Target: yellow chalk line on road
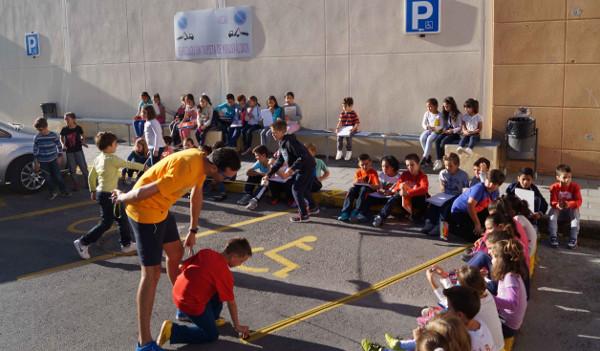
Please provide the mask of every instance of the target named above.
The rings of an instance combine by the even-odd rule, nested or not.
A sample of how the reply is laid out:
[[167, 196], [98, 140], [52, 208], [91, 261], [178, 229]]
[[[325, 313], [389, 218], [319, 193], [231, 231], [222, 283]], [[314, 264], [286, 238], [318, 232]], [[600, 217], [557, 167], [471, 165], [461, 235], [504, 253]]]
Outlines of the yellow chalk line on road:
[[19, 219], [28, 218], [60, 211], [85, 206], [92, 205], [96, 203], [90, 200], [79, 202], [70, 204], [54, 207], [46, 209], [27, 212], [24, 213], [0, 218], [0, 222], [2, 222]]
[[297, 314], [255, 331], [251, 334], [249, 338], [245, 340], [241, 339], [242, 342], [249, 343], [255, 341], [264, 337], [271, 333], [284, 329], [298, 323], [349, 303], [353, 302], [398, 282], [427, 268], [439, 262], [459, 254], [465, 250], [466, 246], [462, 246], [455, 249], [405, 271], [378, 282], [354, 294], [320, 305], [306, 311]]
[[[111, 252], [106, 254], [90, 258], [90, 259], [79, 261], [61, 265], [36, 272], [25, 274], [17, 277], [17, 281], [26, 280], [43, 276], [58, 272], [81, 267], [99, 261], [107, 260], [114, 257], [135, 255], [135, 253], [124, 254], [119, 252]], [[267, 215], [246, 220], [229, 225], [201, 232], [196, 235], [197, 238], [205, 237], [229, 230], [229, 229], [236, 228], [283, 216], [290, 213], [287, 211], [286, 211], [272, 213]]]

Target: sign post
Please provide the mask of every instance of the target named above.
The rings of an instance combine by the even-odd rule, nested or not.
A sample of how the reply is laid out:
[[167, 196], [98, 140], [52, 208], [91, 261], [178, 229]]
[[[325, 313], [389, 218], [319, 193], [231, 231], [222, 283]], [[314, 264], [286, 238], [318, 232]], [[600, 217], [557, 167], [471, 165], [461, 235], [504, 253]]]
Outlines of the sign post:
[[405, 0], [405, 5], [404, 28], [405, 34], [415, 35], [434, 34], [441, 32], [441, 0]]
[[35, 32], [25, 33], [25, 44], [26, 52], [27, 56], [33, 57], [34, 58], [40, 55], [39, 37], [39, 33]]

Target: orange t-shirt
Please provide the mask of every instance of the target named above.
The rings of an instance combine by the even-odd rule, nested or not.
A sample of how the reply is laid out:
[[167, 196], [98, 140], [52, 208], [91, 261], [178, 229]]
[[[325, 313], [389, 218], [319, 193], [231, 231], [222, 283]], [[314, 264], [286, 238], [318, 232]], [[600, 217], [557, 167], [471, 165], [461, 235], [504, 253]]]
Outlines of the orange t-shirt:
[[356, 172], [354, 178], [354, 183], [364, 183], [369, 184], [375, 187], [379, 187], [379, 178], [376, 170], [372, 168], [365, 171], [359, 168]]
[[204, 166], [205, 154], [198, 149], [192, 148], [172, 154], [163, 159], [146, 171], [133, 187], [133, 190], [150, 183], [157, 182], [159, 192], [146, 199], [136, 202], [127, 205], [126, 210], [127, 215], [136, 222], [148, 224], [159, 223], [166, 219], [169, 209], [177, 200], [194, 187], [202, 187], [206, 176]]

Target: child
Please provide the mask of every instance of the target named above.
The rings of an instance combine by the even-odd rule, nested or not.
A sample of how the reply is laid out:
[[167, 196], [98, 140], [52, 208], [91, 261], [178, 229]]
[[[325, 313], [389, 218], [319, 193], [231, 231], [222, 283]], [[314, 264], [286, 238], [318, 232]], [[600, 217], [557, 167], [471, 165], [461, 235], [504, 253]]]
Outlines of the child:
[[444, 129], [441, 134], [436, 140], [436, 148], [437, 158], [434, 164], [433, 170], [436, 171], [443, 169], [443, 162], [442, 162], [445, 151], [445, 145], [459, 142], [462, 125], [462, 115], [459, 111], [453, 97], [449, 96], [444, 99], [441, 114], [441, 119]]
[[[356, 220], [356, 218], [362, 205], [362, 202], [365, 201], [369, 193], [376, 191], [380, 187], [377, 171], [372, 168], [372, 160], [368, 154], [361, 154], [358, 158], [358, 164], [359, 168], [355, 173], [353, 186], [349, 189], [345, 198], [341, 212], [338, 218], [339, 221], [347, 221], [351, 219]], [[353, 202], [355, 202], [353, 211], [352, 208]]]
[[[490, 172], [489, 178], [485, 182], [476, 184], [460, 195], [454, 200], [451, 208], [449, 221], [452, 227], [451, 231], [469, 241], [473, 242], [484, 232], [481, 223], [488, 215], [487, 207], [491, 202], [496, 201], [499, 195], [498, 189], [504, 181], [505, 175], [500, 171], [495, 169]], [[446, 223], [448, 218], [443, 218]]]
[[136, 138], [142, 137], [144, 134], [144, 124], [145, 122], [142, 115], [143, 108], [146, 106], [151, 106], [153, 105], [149, 94], [145, 91], [141, 93], [140, 99], [141, 99], [138, 105], [138, 109], [137, 113], [134, 117], [134, 121], [133, 124]]
[[431, 202], [428, 207], [425, 225], [422, 229], [421, 232], [431, 235], [436, 235], [439, 231], [439, 227], [440, 213], [445, 212], [449, 210], [453, 200], [461, 194], [462, 194], [464, 188], [468, 187], [468, 176], [466, 172], [460, 169], [460, 159], [457, 154], [451, 153], [448, 155], [443, 156], [445, 169], [439, 172], [439, 177], [441, 192], [451, 196], [439, 206]]
[[491, 249], [492, 263], [492, 278], [498, 282], [498, 289], [497, 294], [494, 298], [502, 323], [503, 336], [506, 338], [514, 336], [522, 324], [527, 306], [527, 295], [524, 281], [524, 277], [529, 274], [522, 263], [522, 252], [520, 243], [514, 239], [497, 242]]
[[[148, 157], [148, 148], [146, 143], [143, 138], [139, 138], [135, 140], [134, 148], [131, 152], [127, 158], [127, 161], [133, 162], [141, 164], [146, 164]], [[122, 173], [122, 178], [124, 179], [127, 173], [127, 183], [131, 183], [134, 172], [137, 172], [137, 180], [143, 173], [143, 171], [133, 169], [123, 168]]]
[[[160, 158], [162, 159], [170, 155], [175, 152], [175, 150], [172, 146], [173, 141], [172, 137], [168, 136], [163, 136], [163, 140], [165, 144], [163, 151]], [[191, 139], [193, 144], [193, 139], [189, 137], [184, 140], [186, 140]]]
[[549, 214], [549, 221], [548, 228], [550, 236], [550, 246], [554, 248], [558, 248], [559, 244], [557, 234], [559, 217], [563, 216], [569, 219], [570, 223], [570, 237], [567, 245], [569, 249], [574, 249], [577, 245], [577, 239], [580, 225], [579, 221], [580, 217], [579, 210], [582, 204], [582, 198], [579, 184], [572, 181], [572, 174], [570, 166], [565, 164], [561, 164], [556, 167], [556, 176], [557, 182], [550, 186], [550, 202], [551, 208]]
[[87, 148], [84, 132], [81, 126], [77, 125], [76, 120], [76, 115], [72, 112], [68, 112], [64, 115], [64, 119], [67, 125], [63, 127], [60, 133], [60, 138], [63, 150], [66, 151], [67, 163], [73, 183], [73, 191], [78, 191], [79, 187], [78, 183], [75, 177], [77, 168], [78, 166], [86, 181], [89, 174], [84, 154], [82, 150], [82, 146]]
[[235, 96], [229, 92], [226, 96], [226, 101], [217, 106], [216, 110], [219, 116], [217, 120], [217, 127], [221, 130], [222, 134], [222, 141], [227, 145], [229, 144], [230, 128], [232, 123], [235, 119], [239, 120], [239, 106], [235, 102]]
[[532, 214], [528, 207], [527, 201], [521, 199], [514, 195], [506, 195], [506, 199], [510, 204], [513, 210], [514, 218], [513, 216], [514, 221], [518, 222], [524, 231], [527, 239], [522, 241], [522, 244], [528, 248], [523, 252], [527, 255], [535, 252], [537, 244], [537, 230], [533, 225], [528, 218], [531, 218]]
[[[212, 179], [212, 188], [217, 191], [217, 194], [211, 197], [211, 201], [224, 201], [227, 197], [225, 186], [223, 181], [217, 181], [216, 179]], [[221, 148], [225, 148], [225, 144], [221, 141], [218, 141], [213, 144], [212, 149], [213, 152]], [[224, 180], [231, 180], [229, 181], [235, 180], [236, 176], [236, 175], [230, 177], [224, 177]]]
[[400, 178], [391, 190], [392, 196], [383, 207], [378, 215], [374, 217], [372, 225], [375, 227], [380, 227], [384, 221], [391, 213], [393, 207], [398, 203], [402, 203], [401, 211], [410, 215], [413, 221], [420, 221], [424, 214], [426, 209], [426, 199], [428, 196], [428, 180], [427, 175], [422, 172], [420, 168], [420, 161], [417, 154], [408, 154], [405, 158], [405, 163], [407, 170], [402, 173]]
[[530, 190], [534, 192], [534, 207], [532, 216], [530, 219], [532, 220], [532, 224], [537, 224], [537, 222], [548, 210], [548, 204], [536, 185], [534, 183], [534, 172], [532, 168], [526, 167], [520, 169], [519, 174], [517, 181], [510, 184], [506, 190], [507, 194], [515, 195], [515, 189], [521, 189]]
[[153, 97], [153, 106], [155, 110], [157, 116], [157, 120], [161, 125], [165, 123], [166, 121], [166, 109], [164, 105], [162, 104], [160, 96], [158, 93], [155, 93]]
[[[338, 134], [337, 139], [337, 147], [336, 160], [340, 160], [344, 156], [343, 149], [343, 140], [346, 139], [346, 148], [347, 152], [345, 156], [345, 160], [350, 160], [352, 155], [352, 135], [356, 133], [360, 124], [358, 114], [353, 109], [353, 104], [354, 102], [352, 97], [347, 97], [343, 99], [342, 108], [336, 128], [335, 132]], [[350, 129], [349, 131], [343, 135], [339, 135], [342, 130]]]
[[[272, 121], [273, 123], [284, 118], [284, 111], [278, 104], [277, 99], [273, 96], [269, 96], [267, 100], [267, 107], [270, 112], [272, 116]], [[261, 144], [267, 146], [269, 142], [272, 138], [271, 127], [265, 127], [260, 134], [261, 140]]]
[[196, 254], [184, 261], [180, 268], [180, 272], [173, 286], [173, 301], [179, 311], [184, 312], [194, 325], [186, 324], [178, 324], [166, 319], [162, 324], [157, 341], [157, 345], [162, 346], [168, 341], [172, 344], [197, 344], [217, 341], [219, 334], [216, 323], [222, 310], [223, 302], [227, 303], [234, 329], [243, 339], [249, 336], [249, 327], [239, 323], [238, 310], [234, 295], [234, 277], [229, 268], [237, 267], [243, 264], [253, 254], [249, 242], [244, 238], [235, 238], [230, 240], [224, 250], [220, 253], [210, 249], [203, 249]]
[[[279, 156], [276, 162], [272, 167], [268, 174], [264, 177], [265, 181], [279, 170], [286, 161], [289, 167], [285, 174], [293, 177], [292, 193], [299, 210], [299, 215], [290, 218], [290, 221], [296, 223], [309, 221], [309, 215], [319, 214], [319, 209], [313, 199], [310, 191], [312, 183], [314, 179], [315, 167], [315, 161], [303, 144], [298, 141], [294, 135], [286, 134], [287, 126], [284, 120], [278, 120], [270, 127], [274, 138], [279, 142]], [[305, 205], [305, 198], [308, 202], [308, 209]]]
[[311, 143], [305, 145], [307, 149], [311, 155], [315, 160], [316, 164], [315, 169], [315, 179], [311, 188], [311, 192], [317, 192], [321, 190], [322, 186], [322, 182], [330, 176], [330, 172], [327, 166], [323, 160], [316, 157], [317, 149], [315, 145]]
[[254, 188], [260, 184], [262, 178], [267, 174], [269, 170], [268, 157], [268, 149], [263, 145], [259, 145], [253, 149], [253, 151], [256, 161], [252, 166], [247, 172], [247, 180], [244, 189], [245, 193], [243, 197], [236, 203], [242, 206], [247, 206], [249, 202], [253, 197], [254, 193]]
[[199, 102], [198, 111], [198, 115], [197, 122], [198, 128], [196, 132], [196, 138], [199, 145], [204, 145], [206, 137], [206, 135], [213, 124], [213, 116], [214, 112], [210, 98], [206, 94], [202, 94]]
[[149, 149], [149, 161], [150, 167], [156, 163], [160, 160], [161, 155], [166, 145], [163, 137], [162, 130], [161, 126], [156, 119], [154, 108], [151, 106], [145, 106], [142, 111], [142, 115], [145, 121], [144, 128], [144, 136]]
[[121, 238], [121, 251], [125, 253], [136, 251], [136, 245], [131, 238], [131, 230], [125, 212], [125, 206], [118, 206], [114, 207], [111, 196], [113, 191], [117, 188], [119, 173], [119, 168], [135, 169], [139, 171], [144, 170], [144, 165], [140, 163], [131, 162], [123, 160], [115, 155], [117, 148], [117, 137], [113, 133], [107, 132], [99, 132], [96, 137], [96, 144], [101, 153], [95, 158], [88, 181], [92, 200], [97, 201], [101, 208], [101, 221], [84, 235], [73, 242], [78, 254], [83, 259], [90, 259], [89, 245], [97, 241], [106, 231], [110, 229], [114, 221], [117, 221]]
[[243, 140], [244, 148], [242, 155], [246, 155], [253, 150], [251, 149], [253, 136], [254, 131], [261, 129], [260, 122], [260, 105], [256, 96], [251, 96], [248, 102], [248, 106], [246, 109], [246, 115], [245, 124], [242, 129], [242, 136]]
[[197, 123], [198, 119], [198, 111], [195, 102], [194, 96], [191, 94], [187, 94], [185, 97], [185, 109], [183, 119], [179, 125], [180, 137], [182, 141], [189, 137], [196, 139], [196, 132], [198, 127]]
[[184, 141], [184, 149], [196, 148], [196, 146], [193, 139], [188, 137]]
[[398, 172], [399, 166], [400, 168], [399, 162], [394, 156], [386, 155], [381, 159], [381, 170], [379, 173], [379, 187], [376, 192], [369, 193], [366, 200], [362, 204], [362, 206], [358, 209], [358, 213], [356, 217], [356, 221], [363, 223], [368, 221], [369, 217], [367, 216], [371, 207], [375, 205], [385, 205], [392, 196], [393, 195], [391, 191], [400, 178], [400, 174]]
[[477, 100], [471, 98], [466, 100], [464, 106], [466, 112], [463, 116], [462, 134], [457, 151], [459, 153], [465, 153], [469, 156], [473, 154], [472, 150], [475, 145], [480, 139], [480, 134], [482, 130], [482, 124], [483, 118], [478, 114], [479, 104]]
[[420, 141], [423, 151], [423, 156], [420, 164], [432, 164], [430, 153], [431, 147], [433, 143], [439, 136], [444, 126], [442, 125], [440, 115], [438, 111], [438, 101], [434, 98], [429, 98], [426, 103], [427, 110], [424, 114], [422, 122], [422, 127], [424, 131], [420, 136]]
[[170, 123], [169, 128], [170, 133], [176, 147], [181, 147], [182, 142], [179, 129], [179, 125], [183, 119], [185, 114], [185, 109], [186, 105], [185, 101], [186, 99], [186, 95], [182, 95], [180, 99], [181, 104], [180, 105], [175, 113], [173, 121]]
[[302, 118], [302, 112], [299, 105], [295, 101], [295, 97], [294, 93], [290, 91], [286, 93], [285, 98], [285, 102], [283, 106], [285, 118], [288, 128], [287, 133], [292, 134], [298, 131], [301, 127], [300, 122]]
[[58, 196], [57, 187], [62, 197], [68, 197], [72, 195], [67, 191], [62, 177], [58, 159], [62, 157], [60, 150], [61, 146], [59, 137], [56, 133], [49, 131], [47, 120], [42, 117], [38, 117], [34, 123], [34, 127], [38, 132], [34, 139], [33, 149], [34, 163], [34, 171], [39, 174], [41, 168], [50, 193], [49, 200], [55, 199]]
[[237, 148], [237, 143], [238, 139], [242, 134], [242, 129], [246, 122], [247, 116], [247, 101], [245, 95], [241, 94], [237, 98], [238, 103], [236, 109], [237, 109], [229, 128], [228, 142], [228, 146], [232, 147]]
[[487, 177], [489, 169], [491, 164], [489, 160], [484, 157], [477, 159], [473, 164], [473, 177], [469, 183], [469, 188], [478, 183], [483, 183]]

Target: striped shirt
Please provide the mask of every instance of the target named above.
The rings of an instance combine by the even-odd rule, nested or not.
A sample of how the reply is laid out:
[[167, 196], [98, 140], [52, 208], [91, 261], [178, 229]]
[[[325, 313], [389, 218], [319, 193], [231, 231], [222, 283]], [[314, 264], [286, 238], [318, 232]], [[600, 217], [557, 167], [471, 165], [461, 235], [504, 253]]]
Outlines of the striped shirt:
[[358, 124], [359, 124], [359, 120], [358, 116], [355, 111], [345, 112], [347, 111], [342, 111], [339, 116], [339, 123], [340, 127], [350, 126], [354, 126]]
[[60, 139], [57, 134], [53, 132], [49, 132], [47, 135], [37, 134], [34, 138], [33, 152], [34, 158], [39, 162], [51, 162], [57, 159], [59, 153], [61, 149]]

